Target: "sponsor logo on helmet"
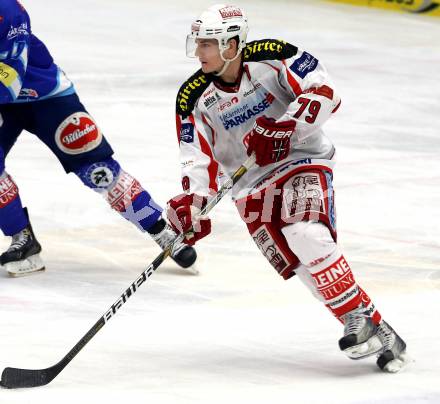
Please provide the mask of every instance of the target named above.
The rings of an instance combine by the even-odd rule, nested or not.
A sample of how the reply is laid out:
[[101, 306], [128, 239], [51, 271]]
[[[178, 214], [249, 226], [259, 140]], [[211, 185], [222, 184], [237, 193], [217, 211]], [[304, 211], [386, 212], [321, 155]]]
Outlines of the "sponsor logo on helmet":
[[236, 25], [232, 25], [234, 26], [231, 26], [227, 28], [227, 32], [232, 32], [239, 31], [240, 29], [240, 27]]
[[310, 54], [306, 52], [303, 52], [302, 56], [294, 61], [290, 67], [290, 69], [300, 77], [304, 79], [307, 74], [315, 70], [318, 64], [318, 59], [315, 58]]
[[194, 140], [194, 126], [190, 123], [183, 123], [180, 132], [180, 141], [187, 143], [192, 143]]
[[93, 119], [86, 112], [78, 112], [71, 115], [62, 122], [56, 131], [55, 138], [57, 146], [65, 153], [74, 155], [84, 153], [93, 150], [101, 144], [102, 140], [102, 134]]
[[239, 17], [243, 17], [242, 11], [239, 8], [231, 6], [229, 6], [219, 9], [220, 15], [221, 13], [222, 18], [226, 19], [230, 18]]

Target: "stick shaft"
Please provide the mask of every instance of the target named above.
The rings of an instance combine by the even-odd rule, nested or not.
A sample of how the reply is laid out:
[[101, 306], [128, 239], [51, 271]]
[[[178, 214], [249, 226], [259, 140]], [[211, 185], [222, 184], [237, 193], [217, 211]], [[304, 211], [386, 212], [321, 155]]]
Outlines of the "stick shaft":
[[[103, 327], [138, 289], [153, 273], [171, 253], [175, 244], [182, 241], [186, 234], [180, 234], [175, 238], [173, 242], [158, 255], [155, 259], [127, 289], [122, 294], [116, 301], [76, 344], [57, 364], [45, 369], [34, 369], [36, 370], [14, 368], [8, 367], [3, 370], [2, 376], [0, 384], [4, 387], [8, 388], [29, 387], [36, 387], [50, 383], [72, 360]], [[213, 208], [229, 191], [233, 186], [252, 166], [256, 160], [252, 154], [221, 187], [215, 196], [210, 199], [207, 204], [201, 212], [201, 215], [205, 215], [210, 212]]]

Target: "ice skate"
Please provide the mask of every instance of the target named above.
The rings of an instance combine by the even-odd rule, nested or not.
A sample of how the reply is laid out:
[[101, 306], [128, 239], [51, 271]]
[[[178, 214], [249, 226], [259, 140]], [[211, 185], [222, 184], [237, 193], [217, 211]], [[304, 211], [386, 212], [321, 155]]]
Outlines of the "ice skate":
[[0, 256], [0, 264], [10, 275], [15, 276], [23, 275], [44, 270], [45, 268], [44, 264], [40, 256], [41, 246], [36, 239], [30, 223], [26, 228], [13, 236], [11, 244], [7, 251]]
[[398, 372], [409, 363], [409, 358], [406, 353], [406, 344], [398, 334], [384, 320], [379, 325], [377, 334], [380, 339], [383, 346], [382, 353], [378, 356], [377, 363], [379, 368], [386, 372], [394, 373]]
[[371, 318], [365, 312], [365, 308], [359, 307], [347, 313], [343, 316], [344, 326], [344, 336], [339, 341], [339, 347], [349, 358], [357, 360], [376, 354], [382, 350], [382, 341], [378, 334], [378, 330], [379, 326], [374, 324]]
[[[197, 258], [196, 252], [194, 248], [185, 244], [182, 242], [175, 246], [172, 252], [171, 257], [178, 265], [193, 274], [197, 274], [200, 272], [195, 268], [194, 264]], [[161, 219], [164, 225], [163, 229], [157, 234], [151, 234], [152, 237], [161, 248], [164, 249], [178, 236], [171, 227], [166, 223], [164, 219]]]

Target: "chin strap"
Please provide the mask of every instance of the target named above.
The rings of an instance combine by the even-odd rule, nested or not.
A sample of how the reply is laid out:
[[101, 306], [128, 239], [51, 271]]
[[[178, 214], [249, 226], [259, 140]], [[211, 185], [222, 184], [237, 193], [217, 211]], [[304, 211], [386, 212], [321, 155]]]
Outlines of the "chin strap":
[[238, 57], [241, 53], [241, 50], [237, 52], [237, 54], [231, 59], [225, 59], [223, 56], [223, 51], [220, 55], [223, 61], [225, 62], [223, 66], [219, 72], [214, 72], [214, 75], [218, 77], [224, 74], [231, 62], [238, 58]]

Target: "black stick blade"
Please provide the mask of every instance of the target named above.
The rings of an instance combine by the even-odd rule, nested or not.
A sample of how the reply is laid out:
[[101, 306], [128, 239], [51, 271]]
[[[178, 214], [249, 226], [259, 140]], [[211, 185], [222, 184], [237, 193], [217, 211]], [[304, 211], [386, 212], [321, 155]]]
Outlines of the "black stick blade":
[[3, 370], [0, 383], [2, 387], [9, 388], [21, 388], [36, 387], [45, 385], [51, 382], [56, 376], [59, 372], [56, 371], [56, 369], [50, 368], [38, 370], [33, 370], [14, 368], [8, 367]]

